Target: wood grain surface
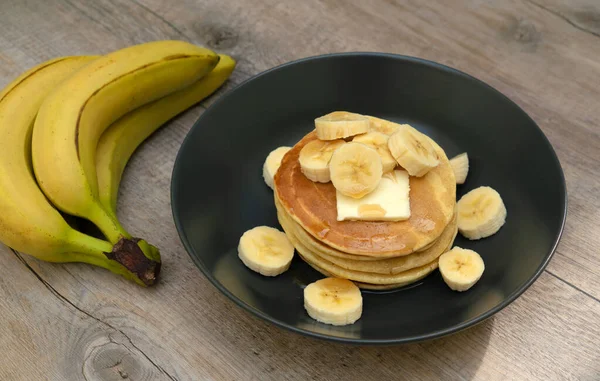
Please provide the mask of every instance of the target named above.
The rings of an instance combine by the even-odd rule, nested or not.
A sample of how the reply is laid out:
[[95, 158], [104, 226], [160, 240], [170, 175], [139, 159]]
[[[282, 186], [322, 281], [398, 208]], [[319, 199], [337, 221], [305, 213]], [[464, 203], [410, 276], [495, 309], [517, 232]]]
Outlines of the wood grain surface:
[[[286, 1], [278, 0], [1, 0], [0, 5], [0, 87], [6, 84], [22, 71], [42, 61], [59, 55], [103, 53], [136, 43], [165, 38], [184, 39], [234, 56], [239, 64], [230, 81], [217, 94], [161, 129], [141, 147], [126, 170], [118, 208], [123, 224], [136, 236], [149, 237], [159, 245], [165, 262], [159, 286], [145, 290], [104, 270], [81, 264], [58, 265], [41, 262], [0, 245], [0, 380], [371, 380], [392, 379], [427, 380], [600, 380], [600, 3], [596, 0], [465, 0], [461, 1], [327, 0]], [[482, 79], [514, 100], [537, 121], [555, 148], [565, 172], [569, 196], [569, 215], [562, 242], [546, 271], [522, 297], [488, 321], [453, 336], [423, 343], [394, 347], [358, 347], [313, 340], [276, 328], [243, 311], [216, 290], [194, 266], [180, 243], [171, 217], [169, 187], [174, 159], [181, 143], [195, 120], [218, 96], [253, 75], [287, 61], [323, 53], [344, 51], [383, 51], [416, 56], [444, 63]]]

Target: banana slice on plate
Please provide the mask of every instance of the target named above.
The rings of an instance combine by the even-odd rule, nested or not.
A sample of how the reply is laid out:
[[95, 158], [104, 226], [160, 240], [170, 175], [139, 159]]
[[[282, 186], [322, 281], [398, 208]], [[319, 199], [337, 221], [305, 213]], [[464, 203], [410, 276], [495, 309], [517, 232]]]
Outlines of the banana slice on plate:
[[469, 170], [469, 162], [468, 155], [466, 152], [458, 155], [454, 157], [449, 161], [455, 175], [457, 185], [458, 184], [463, 184], [466, 180]]
[[380, 132], [373, 131], [365, 134], [354, 136], [353, 142], [361, 143], [370, 146], [375, 149], [376, 149], [380, 156], [382, 161], [383, 171], [384, 173], [391, 172], [398, 164], [390, 152], [388, 145], [389, 136], [385, 134]]
[[370, 131], [378, 132], [383, 133], [389, 136], [393, 134], [401, 125], [387, 120], [371, 116], [365, 116], [369, 119], [370, 125]]
[[350, 137], [359, 134], [368, 132], [370, 124], [368, 118], [359, 114], [342, 111], [336, 111], [315, 119], [315, 124], [317, 136], [320, 140], [333, 140]]
[[292, 148], [285, 146], [281, 146], [270, 152], [265, 161], [263, 167], [263, 177], [266, 184], [272, 189], [274, 188], [274, 177], [281, 164], [282, 157]]
[[299, 157], [299, 161], [303, 174], [309, 179], [314, 182], [319, 182], [326, 183], [330, 181], [330, 174], [329, 163], [334, 151], [346, 143], [344, 140], [339, 139], [339, 140], [328, 141], [314, 140], [305, 145], [300, 152]]
[[484, 263], [480, 255], [475, 251], [458, 247], [454, 247], [449, 251], [441, 255], [439, 259], [439, 270], [446, 284], [454, 291], [465, 291], [471, 288], [481, 277], [485, 269]]
[[361, 316], [363, 303], [360, 289], [352, 282], [346, 279], [336, 278], [324, 278], [308, 285], [304, 290], [304, 305], [307, 312], [310, 317], [320, 322], [338, 326], [352, 324], [358, 320]]
[[401, 166], [412, 176], [421, 177], [439, 164], [439, 160], [436, 152], [434, 146], [430, 143], [429, 138], [409, 125], [400, 125], [396, 131], [389, 137], [388, 146], [392, 155]]
[[353, 142], [349, 142], [334, 151], [329, 164], [331, 180], [336, 190], [345, 195], [354, 198], [361, 198], [371, 192], [378, 186], [383, 174], [382, 160], [378, 152], [374, 149], [364, 144]]
[[294, 247], [287, 237], [286, 234], [274, 228], [266, 226], [259, 226], [245, 232], [240, 239], [238, 249], [238, 256], [247, 267], [254, 271], [266, 276], [276, 276], [286, 271], [289, 267], [293, 257], [294, 251]]
[[457, 222], [459, 231], [466, 239], [475, 240], [493, 235], [504, 225], [507, 215], [507, 211], [500, 194], [491, 187], [483, 186], [471, 191], [464, 195], [457, 203]]

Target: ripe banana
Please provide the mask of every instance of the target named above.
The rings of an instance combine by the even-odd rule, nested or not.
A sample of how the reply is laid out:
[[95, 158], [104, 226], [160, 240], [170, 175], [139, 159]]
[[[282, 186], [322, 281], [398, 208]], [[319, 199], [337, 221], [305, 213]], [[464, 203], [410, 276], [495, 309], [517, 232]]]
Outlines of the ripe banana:
[[0, 154], [0, 241], [14, 249], [33, 256], [41, 260], [53, 262], [83, 262], [99, 266], [121, 275], [142, 285], [150, 285], [154, 283], [160, 271], [160, 263], [149, 263], [138, 256], [136, 252], [129, 252], [132, 248], [119, 245], [113, 247], [110, 243], [81, 233], [71, 228], [61, 215], [48, 201], [36, 183], [31, 166], [31, 135], [35, 118], [44, 99], [53, 89], [73, 73], [94, 61], [98, 57], [85, 57], [61, 57], [41, 64], [25, 72], [0, 92], [0, 140], [2, 147]]
[[378, 152], [374, 149], [361, 143], [349, 142], [334, 151], [329, 164], [331, 176], [331, 180], [336, 190], [345, 195], [354, 198], [361, 198], [374, 190], [378, 185], [382, 177], [383, 171], [381, 158]]
[[272, 189], [274, 188], [274, 177], [281, 164], [281, 161], [283, 157], [292, 147], [283, 146], [277, 148], [270, 153], [267, 157], [264, 163], [263, 168], [263, 177], [266, 184]]
[[453, 158], [449, 161], [455, 175], [457, 185], [458, 184], [463, 184], [466, 180], [468, 174], [469, 168], [469, 162], [468, 155], [466, 152], [458, 155]]
[[369, 128], [369, 121], [365, 116], [358, 114], [342, 111], [336, 111], [315, 119], [315, 124], [317, 136], [320, 140], [332, 140], [349, 137], [368, 132]]
[[310, 317], [320, 322], [338, 326], [353, 324], [361, 317], [363, 304], [362, 296], [359, 288], [352, 282], [346, 279], [336, 278], [324, 278], [308, 285], [304, 290], [304, 305], [307, 312]]
[[481, 277], [485, 269], [484, 263], [480, 255], [476, 251], [465, 249], [458, 247], [454, 247], [449, 251], [441, 255], [439, 259], [439, 270], [445, 282], [452, 290], [459, 291], [465, 291], [471, 288]]
[[457, 206], [458, 219], [457, 222], [459, 231], [466, 239], [475, 240], [493, 235], [504, 225], [507, 215], [507, 211], [500, 194], [491, 187], [483, 186], [472, 190], [466, 194], [458, 201]]
[[401, 125], [390, 121], [370, 116], [365, 116], [369, 119], [370, 125], [370, 131], [373, 131], [383, 133], [389, 136], [393, 134]]
[[346, 143], [343, 139], [327, 141], [314, 140], [305, 145], [300, 152], [299, 157], [299, 161], [303, 174], [309, 179], [314, 182], [326, 183], [331, 181], [330, 175], [329, 162], [334, 151]]
[[388, 145], [389, 136], [385, 134], [380, 132], [373, 131], [365, 134], [359, 135], [354, 137], [353, 142], [361, 143], [372, 147], [377, 150], [377, 151], [381, 157], [383, 169], [384, 174], [385, 173], [393, 171], [398, 164], [394, 157], [391, 154]]
[[411, 176], [422, 177], [430, 170], [434, 168], [439, 164], [439, 160], [435, 151], [434, 146], [430, 143], [429, 138], [409, 125], [400, 125], [396, 131], [389, 137], [388, 146], [392, 155], [396, 160]]
[[122, 175], [127, 164], [137, 147], [162, 125], [177, 115], [209, 96], [221, 86], [229, 77], [235, 67], [236, 63], [232, 58], [226, 55], [219, 55], [220, 59], [216, 67], [209, 73], [198, 81], [187, 87], [172, 94], [136, 109], [130, 112], [113, 123], [101, 136], [96, 149], [96, 167], [98, 183], [99, 199], [102, 205], [116, 218], [117, 197]]
[[157, 251], [149, 246], [146, 242], [133, 240], [113, 215], [102, 206], [98, 199], [96, 164], [96, 147], [101, 135], [109, 125], [128, 112], [189, 85], [212, 70], [218, 61], [218, 56], [211, 51], [180, 41], [158, 41], [129, 47], [103, 56], [77, 72], [62, 83], [46, 98], [40, 109], [34, 125], [32, 148], [34, 172], [41, 188], [54, 205], [64, 212], [86, 218], [96, 224], [112, 244], [124, 239], [134, 242], [149, 260], [159, 262], [160, 258]]
[[276, 276], [286, 271], [289, 267], [293, 258], [294, 252], [294, 247], [287, 237], [286, 234], [274, 228], [266, 226], [259, 226], [245, 232], [240, 239], [238, 247], [238, 255], [241, 260], [249, 269], [266, 276]]

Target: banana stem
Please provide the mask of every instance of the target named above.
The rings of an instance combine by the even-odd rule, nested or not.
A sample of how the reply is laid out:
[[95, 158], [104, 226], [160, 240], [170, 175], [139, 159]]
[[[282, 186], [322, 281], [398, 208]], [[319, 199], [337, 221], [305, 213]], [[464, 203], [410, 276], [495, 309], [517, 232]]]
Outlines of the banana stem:
[[82, 262], [102, 267], [114, 273], [118, 274], [143, 286], [149, 286], [155, 283], [158, 278], [161, 266], [160, 258], [148, 258], [144, 253], [138, 243], [146, 243], [136, 239], [121, 238], [113, 247], [109, 242], [91, 237], [74, 230], [69, 240], [72, 252], [66, 253], [60, 256], [58, 261], [63, 262]]
[[132, 237], [122, 226], [116, 217], [106, 211], [101, 205], [95, 204], [91, 213], [90, 219], [102, 232], [111, 243], [115, 244], [122, 238], [132, 239]]
[[[96, 203], [94, 205], [90, 220], [99, 227], [102, 232], [113, 245], [112, 251], [104, 252], [107, 258], [120, 264], [127, 270], [129, 275], [119, 272], [118, 273], [136, 281], [140, 281], [146, 285], [152, 285], [156, 280], [160, 270], [161, 263], [158, 249], [144, 241], [133, 237], [127, 233], [115, 216], [100, 205]], [[116, 272], [113, 268], [108, 270]]]
[[112, 251], [113, 247], [111, 243], [82, 233], [76, 230], [71, 230], [67, 241], [69, 244], [69, 250], [89, 257], [106, 257], [104, 253]]
[[150, 259], [138, 244], [146, 242], [138, 239], [127, 239], [123, 238], [113, 246], [113, 252], [106, 253], [107, 258], [122, 265], [134, 276], [134, 280], [140, 280], [144, 285], [148, 286], [154, 284], [158, 277], [161, 267], [160, 259], [156, 260]]

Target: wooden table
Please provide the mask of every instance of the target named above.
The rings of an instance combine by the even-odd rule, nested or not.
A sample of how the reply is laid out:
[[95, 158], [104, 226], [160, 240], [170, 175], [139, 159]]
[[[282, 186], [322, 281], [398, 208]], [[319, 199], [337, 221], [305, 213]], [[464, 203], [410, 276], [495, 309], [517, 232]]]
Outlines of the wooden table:
[[[565, 0], [375, 1], [309, 0], [293, 2], [282, 0], [1, 0], [0, 5], [0, 85], [4, 85], [28, 67], [58, 55], [103, 53], [136, 43], [165, 38], [184, 39], [234, 56], [240, 64], [227, 85], [216, 95], [168, 125], [143, 145], [127, 169], [120, 197], [120, 218], [130, 231], [159, 245], [164, 261], [161, 284], [145, 290], [104, 270], [81, 264], [56, 265], [44, 263], [0, 245], [0, 380], [379, 380], [383, 379], [440, 380], [600, 380], [600, 3], [596, 0]], [[382, 51], [412, 55], [444, 63], [482, 79], [512, 98], [537, 121], [556, 149], [565, 172], [569, 195], [569, 217], [561, 244], [546, 271], [524, 295], [494, 317], [469, 330], [434, 341], [396, 347], [364, 347], [341, 345], [310, 339], [276, 328], [240, 309], [220, 293], [196, 269], [180, 242], [172, 220], [169, 198], [170, 175], [178, 148], [196, 118], [220, 95], [256, 73], [294, 59], [323, 53], [345, 51]]]

